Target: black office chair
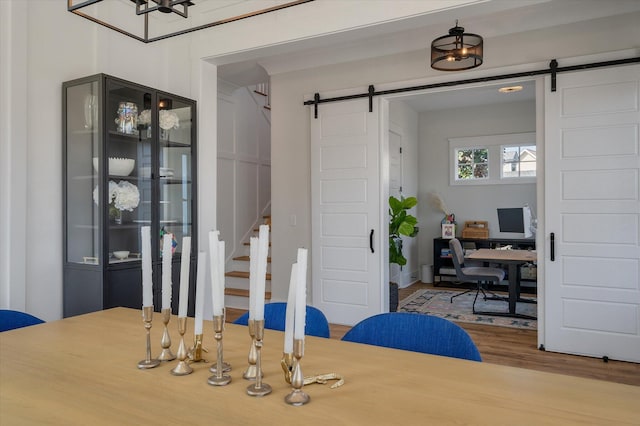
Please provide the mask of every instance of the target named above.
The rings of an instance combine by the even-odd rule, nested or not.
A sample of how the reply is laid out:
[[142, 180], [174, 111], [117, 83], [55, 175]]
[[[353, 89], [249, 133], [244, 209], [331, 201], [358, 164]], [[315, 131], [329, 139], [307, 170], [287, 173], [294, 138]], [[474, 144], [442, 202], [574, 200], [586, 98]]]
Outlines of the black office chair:
[[459, 240], [454, 238], [449, 241], [449, 245], [451, 252], [453, 262], [456, 272], [457, 279], [463, 282], [476, 282], [476, 288], [467, 290], [461, 293], [452, 296], [450, 302], [452, 303], [454, 298], [475, 290], [476, 294], [473, 303], [472, 308], [473, 314], [480, 313], [475, 310], [475, 306], [479, 293], [482, 292], [484, 300], [501, 300], [508, 301], [508, 299], [494, 294], [488, 297], [483, 287], [483, 283], [488, 282], [498, 284], [504, 279], [505, 273], [503, 269], [493, 267], [475, 266], [465, 266], [463, 249]]

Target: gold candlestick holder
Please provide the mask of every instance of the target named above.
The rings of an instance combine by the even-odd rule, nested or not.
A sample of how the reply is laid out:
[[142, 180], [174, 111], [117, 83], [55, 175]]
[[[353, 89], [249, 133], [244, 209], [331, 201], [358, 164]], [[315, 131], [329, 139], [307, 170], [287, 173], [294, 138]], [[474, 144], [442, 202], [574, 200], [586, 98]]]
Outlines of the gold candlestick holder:
[[191, 374], [193, 370], [188, 364], [185, 360], [187, 359], [187, 350], [184, 341], [184, 335], [186, 331], [187, 317], [178, 317], [178, 331], [180, 335], [180, 342], [177, 354], [179, 361], [175, 368], [171, 370], [171, 374], [179, 376]]
[[264, 327], [264, 320], [255, 320], [255, 343], [254, 345], [256, 349], [256, 376], [255, 382], [247, 387], [247, 394], [251, 396], [265, 396], [272, 392], [271, 386], [262, 382], [261, 355], [261, 349], [263, 345]]
[[171, 346], [171, 341], [168, 329], [168, 324], [170, 320], [171, 316], [171, 308], [166, 308], [161, 310], [162, 320], [163, 320], [164, 328], [163, 334], [161, 340], [161, 345], [163, 349], [158, 359], [159, 360], [164, 362], [169, 361], [176, 359], [176, 356], [172, 352], [170, 348]]
[[144, 326], [146, 331], [146, 358], [138, 363], [137, 365], [139, 369], [147, 369], [157, 367], [161, 362], [157, 359], [151, 359], [151, 347], [150, 330], [152, 326], [153, 306], [144, 306], [142, 310]]
[[222, 343], [224, 320], [224, 315], [214, 315], [213, 318], [214, 335], [217, 345], [217, 357], [215, 374], [208, 379], [207, 383], [214, 386], [223, 386], [228, 384], [232, 381], [230, 375], [224, 373], [222, 347]]
[[[221, 349], [219, 354], [217, 355], [219, 356], [221, 360], [222, 368], [223, 373], [229, 372], [232, 369], [230, 364], [224, 361], [223, 356], [223, 344], [222, 339], [219, 344]], [[218, 363], [216, 359], [216, 362], [211, 365], [209, 369], [210, 373], [216, 374], [217, 370], [217, 365]], [[224, 307], [223, 309], [223, 315], [222, 313], [223, 321], [223, 331], [224, 329], [224, 324], [226, 321], [226, 311]]]
[[194, 337], [194, 342], [193, 347], [190, 348], [188, 352], [188, 357], [191, 362], [207, 362], [202, 356], [202, 351], [206, 351], [203, 346], [203, 334], [195, 334]]
[[255, 337], [256, 333], [255, 334], [256, 327], [255, 320], [250, 319], [248, 322], [248, 328], [249, 334], [251, 338], [251, 345], [250, 350], [248, 356], [248, 366], [243, 374], [243, 378], [247, 380], [256, 380], [257, 372], [256, 361], [257, 363], [257, 353]]
[[304, 350], [304, 339], [294, 339], [294, 350], [293, 354], [294, 358], [293, 363], [293, 368], [291, 378], [291, 384], [293, 388], [292, 392], [285, 397], [285, 402], [290, 405], [299, 406], [306, 404], [310, 401], [310, 396], [302, 391], [304, 384], [304, 378], [299, 360], [302, 358]]

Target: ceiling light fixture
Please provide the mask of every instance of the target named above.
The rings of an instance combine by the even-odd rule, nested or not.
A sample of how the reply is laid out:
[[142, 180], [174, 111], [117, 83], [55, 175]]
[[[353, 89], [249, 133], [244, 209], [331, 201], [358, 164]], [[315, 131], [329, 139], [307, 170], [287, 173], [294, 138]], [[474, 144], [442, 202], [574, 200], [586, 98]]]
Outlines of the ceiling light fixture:
[[523, 86], [519, 85], [516, 86], [502, 87], [497, 90], [501, 93], [508, 93], [517, 92], [523, 90]]
[[478, 35], [464, 32], [464, 28], [459, 26], [456, 19], [456, 26], [450, 29], [448, 35], [442, 36], [435, 39], [431, 44], [431, 67], [437, 70], [446, 71], [455, 71], [471, 69], [480, 66], [483, 62], [483, 38]]
[[[256, 5], [262, 6], [261, 1], [249, 1], [221, 2], [217, 0], [128, 0], [114, 1], [92, 0], [67, 0], [67, 7], [68, 11], [100, 25], [142, 42], [148, 43], [232, 22], [310, 2], [315, 0], [296, 0], [281, 2], [274, 6], [256, 10]], [[198, 18], [206, 16], [216, 16], [215, 21], [200, 25], [198, 20], [188, 14], [189, 7], [197, 6]], [[176, 15], [186, 19], [174, 19]], [[133, 8], [135, 4], [135, 15]]]

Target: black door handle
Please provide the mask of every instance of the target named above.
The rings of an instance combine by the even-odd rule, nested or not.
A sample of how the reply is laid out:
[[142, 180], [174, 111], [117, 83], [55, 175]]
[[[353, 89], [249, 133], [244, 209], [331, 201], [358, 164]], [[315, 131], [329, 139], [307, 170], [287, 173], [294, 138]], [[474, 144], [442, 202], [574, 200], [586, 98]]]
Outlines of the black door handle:
[[551, 261], [555, 261], [555, 237], [554, 233], [550, 233], [550, 259]]
[[374, 253], [373, 240], [374, 233], [374, 229], [371, 229], [369, 238], [370, 246], [371, 253]]

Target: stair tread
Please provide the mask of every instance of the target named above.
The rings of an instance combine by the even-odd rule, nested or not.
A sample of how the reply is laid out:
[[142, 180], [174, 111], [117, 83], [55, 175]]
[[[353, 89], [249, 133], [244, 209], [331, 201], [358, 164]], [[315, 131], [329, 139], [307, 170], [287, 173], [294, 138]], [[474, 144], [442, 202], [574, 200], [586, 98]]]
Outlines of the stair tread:
[[[232, 271], [225, 273], [225, 276], [243, 278], [249, 278], [250, 275], [249, 272], [241, 271]], [[266, 273], [266, 280], [271, 280], [271, 275], [270, 273]]]
[[[250, 256], [246, 255], [242, 256], [234, 257], [233, 260], [240, 261], [250, 261]], [[267, 257], [267, 262], [270, 263], [271, 263], [271, 257]]]
[[[249, 290], [230, 288], [225, 288], [225, 295], [238, 296], [245, 297], [249, 297]], [[271, 292], [269, 291], [265, 291], [265, 297], [266, 301], [271, 299]]]

